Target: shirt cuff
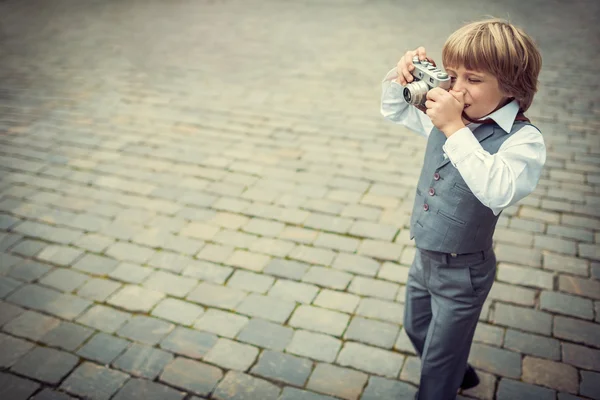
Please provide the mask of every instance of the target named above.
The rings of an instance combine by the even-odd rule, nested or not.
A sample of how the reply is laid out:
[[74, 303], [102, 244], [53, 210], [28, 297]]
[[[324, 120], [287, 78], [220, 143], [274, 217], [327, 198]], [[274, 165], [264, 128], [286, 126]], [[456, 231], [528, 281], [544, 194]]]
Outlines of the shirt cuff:
[[443, 146], [443, 149], [450, 159], [451, 163], [455, 166], [467, 157], [476, 151], [482, 148], [479, 142], [468, 127], [466, 127], [457, 131], [448, 138]]

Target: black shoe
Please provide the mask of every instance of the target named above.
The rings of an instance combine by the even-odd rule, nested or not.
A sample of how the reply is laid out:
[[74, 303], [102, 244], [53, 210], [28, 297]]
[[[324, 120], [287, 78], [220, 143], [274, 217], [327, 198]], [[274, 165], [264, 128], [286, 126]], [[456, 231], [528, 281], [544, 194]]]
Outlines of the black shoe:
[[468, 365], [464, 375], [463, 380], [460, 386], [461, 390], [467, 390], [477, 386], [480, 382], [479, 378], [476, 372], [472, 367], [473, 366]]

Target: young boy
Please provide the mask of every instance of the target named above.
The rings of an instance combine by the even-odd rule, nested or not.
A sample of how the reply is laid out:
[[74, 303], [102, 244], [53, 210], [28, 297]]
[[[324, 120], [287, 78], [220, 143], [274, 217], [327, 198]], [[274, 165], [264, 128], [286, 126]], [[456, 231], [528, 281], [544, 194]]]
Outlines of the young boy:
[[443, 46], [442, 57], [443, 64], [451, 79], [451, 90], [435, 88], [428, 92], [425, 107], [420, 109], [406, 103], [403, 96], [403, 87], [413, 81], [413, 57], [427, 60], [425, 48], [407, 52], [384, 79], [381, 110], [384, 117], [428, 138], [422, 171], [418, 182], [410, 226], [417, 250], [407, 281], [404, 327], [422, 362], [420, 385], [415, 399], [424, 400], [442, 400], [455, 399], [458, 389], [474, 388], [479, 382], [477, 375], [467, 362], [474, 333], [482, 307], [494, 281], [497, 261], [492, 247], [492, 238], [500, 212], [531, 193], [537, 185], [546, 158], [545, 145], [541, 134], [522, 114], [529, 108], [537, 88], [537, 80], [541, 65], [541, 56], [532, 39], [521, 30], [504, 20], [490, 19], [466, 25], [451, 35]]

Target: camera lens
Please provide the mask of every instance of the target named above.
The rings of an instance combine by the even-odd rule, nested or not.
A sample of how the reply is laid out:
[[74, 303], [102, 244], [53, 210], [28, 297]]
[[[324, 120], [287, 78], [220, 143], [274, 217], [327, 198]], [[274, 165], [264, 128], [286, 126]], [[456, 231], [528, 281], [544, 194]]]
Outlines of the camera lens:
[[403, 96], [406, 102], [413, 105], [423, 105], [425, 102], [426, 94], [429, 90], [429, 86], [423, 81], [416, 81], [407, 85], [406, 85], [403, 91]]

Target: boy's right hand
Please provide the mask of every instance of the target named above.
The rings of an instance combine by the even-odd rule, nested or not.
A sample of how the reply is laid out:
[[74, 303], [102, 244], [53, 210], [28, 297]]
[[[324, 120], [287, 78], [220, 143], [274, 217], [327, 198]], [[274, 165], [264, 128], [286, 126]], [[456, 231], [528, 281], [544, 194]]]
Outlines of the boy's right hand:
[[413, 57], [418, 56], [420, 60], [429, 60], [426, 55], [425, 47], [419, 47], [418, 49], [411, 51], [407, 51], [397, 64], [397, 71], [398, 75], [397, 82], [404, 86], [413, 81], [414, 79], [411, 73], [415, 67], [413, 63]]

